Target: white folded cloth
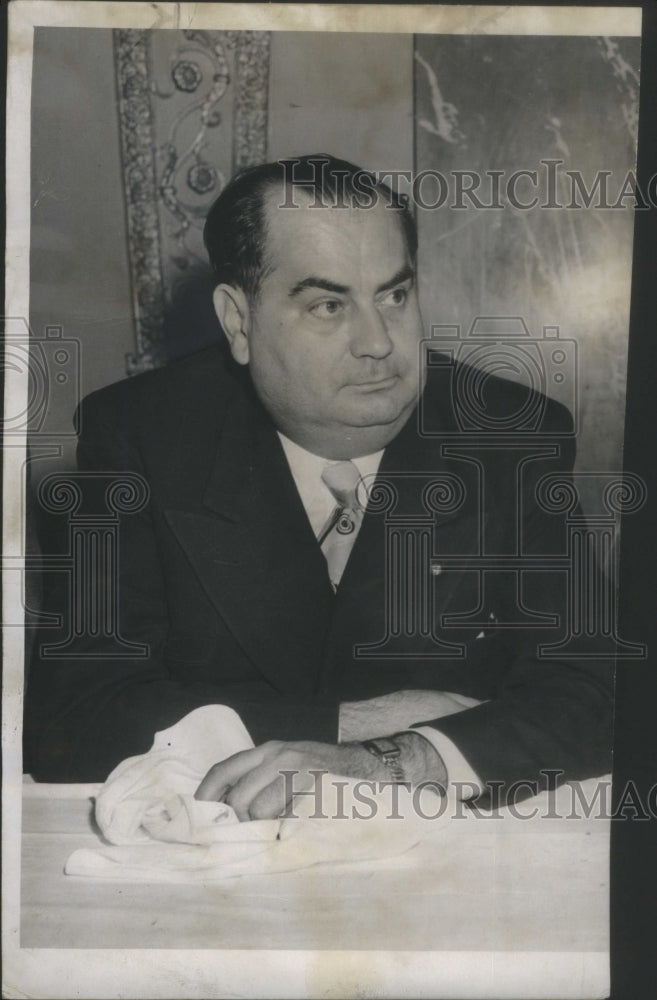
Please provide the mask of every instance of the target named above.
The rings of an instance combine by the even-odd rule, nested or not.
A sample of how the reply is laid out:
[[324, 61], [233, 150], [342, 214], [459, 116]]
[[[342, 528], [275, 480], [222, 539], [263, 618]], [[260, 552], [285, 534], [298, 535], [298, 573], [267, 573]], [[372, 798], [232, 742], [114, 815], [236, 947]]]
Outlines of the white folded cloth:
[[231, 807], [222, 803], [197, 801], [193, 794], [211, 765], [231, 755], [254, 746], [238, 715], [226, 706], [213, 705], [196, 709], [170, 729], [156, 734], [152, 749], [146, 754], [127, 759], [112, 772], [96, 797], [96, 820], [109, 846], [76, 850], [66, 861], [65, 874], [127, 881], [204, 882], [242, 875], [290, 871], [322, 863], [368, 860], [401, 854], [445, 826], [447, 812], [440, 812], [438, 795], [430, 789], [423, 789], [421, 812], [411, 806], [410, 794], [395, 796], [394, 789], [325, 774], [313, 794], [297, 795], [288, 818], [240, 823]]
[[153, 840], [196, 844], [213, 843], [218, 825], [239, 822], [231, 807], [222, 803], [202, 802], [194, 799], [194, 793], [205, 774], [216, 763], [240, 751], [251, 749], [254, 745], [238, 714], [227, 706], [209, 705], [194, 710], [169, 729], [156, 733], [152, 748], [148, 753], [126, 759], [112, 771], [96, 798], [95, 816], [103, 836], [114, 845], [146, 843]]

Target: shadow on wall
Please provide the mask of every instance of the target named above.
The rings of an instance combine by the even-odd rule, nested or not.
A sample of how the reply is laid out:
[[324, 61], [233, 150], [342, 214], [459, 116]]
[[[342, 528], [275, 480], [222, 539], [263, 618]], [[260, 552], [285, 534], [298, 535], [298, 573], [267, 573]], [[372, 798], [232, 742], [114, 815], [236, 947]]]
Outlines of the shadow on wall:
[[169, 361], [198, 351], [217, 343], [223, 343], [227, 347], [227, 343], [213, 307], [212, 298], [216, 280], [209, 266], [203, 269], [200, 265], [195, 267], [177, 282], [165, 311], [162, 336], [164, 361]]

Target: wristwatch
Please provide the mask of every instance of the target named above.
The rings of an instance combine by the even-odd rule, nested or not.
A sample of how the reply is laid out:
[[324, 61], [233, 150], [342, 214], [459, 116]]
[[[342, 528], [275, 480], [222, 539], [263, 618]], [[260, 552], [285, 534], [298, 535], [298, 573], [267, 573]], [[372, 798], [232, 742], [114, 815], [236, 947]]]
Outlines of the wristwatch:
[[406, 783], [407, 781], [400, 759], [402, 751], [400, 747], [393, 738], [383, 737], [362, 741], [361, 745], [386, 765], [389, 769], [393, 778], [396, 783]]

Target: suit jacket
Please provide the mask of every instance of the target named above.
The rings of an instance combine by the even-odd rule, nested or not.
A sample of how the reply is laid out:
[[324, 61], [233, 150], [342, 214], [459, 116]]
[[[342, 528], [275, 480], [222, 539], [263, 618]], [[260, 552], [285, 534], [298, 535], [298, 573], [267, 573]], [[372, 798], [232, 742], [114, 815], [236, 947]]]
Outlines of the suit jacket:
[[[238, 710], [254, 739], [312, 739], [336, 742], [339, 701], [365, 698], [405, 688], [447, 690], [486, 700], [484, 704], [441, 720], [422, 719], [449, 735], [484, 781], [535, 780], [541, 768], [561, 769], [565, 778], [591, 776], [609, 769], [611, 674], [609, 662], [536, 658], [537, 643], [558, 640], [565, 613], [567, 540], [564, 517], [544, 512], [535, 500], [536, 482], [548, 472], [570, 469], [574, 456], [570, 414], [558, 404], [534, 395], [537, 436], [488, 438], [460, 434], [453, 390], [455, 368], [444, 365], [430, 371], [421, 406], [384, 453], [370, 504], [336, 595], [331, 588], [324, 559], [309, 524], [276, 433], [242, 369], [235, 372], [219, 348], [212, 348], [156, 371], [111, 386], [89, 396], [79, 408], [79, 468], [86, 472], [138, 472], [148, 483], [151, 499], [140, 512], [122, 517], [120, 529], [119, 624], [122, 639], [147, 646], [148, 656], [115, 657], [103, 638], [75, 640], [66, 658], [35, 660], [28, 685], [26, 727], [30, 767], [39, 780], [102, 780], [123, 757], [147, 751], [154, 734], [199, 705], [224, 702]], [[561, 559], [562, 571], [535, 569], [520, 576], [516, 565], [482, 574], [480, 556], [519, 554]], [[527, 391], [496, 378], [486, 388], [491, 413], [515, 412]], [[92, 475], [84, 478], [86, 510], [103, 506]], [[66, 620], [68, 596], [58, 597]]]

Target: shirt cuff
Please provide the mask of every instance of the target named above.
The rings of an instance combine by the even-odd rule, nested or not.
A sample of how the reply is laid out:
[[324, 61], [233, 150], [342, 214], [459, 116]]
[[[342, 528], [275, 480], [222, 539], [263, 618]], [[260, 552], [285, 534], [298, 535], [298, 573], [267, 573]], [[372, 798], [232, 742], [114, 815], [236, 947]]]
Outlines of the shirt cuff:
[[416, 726], [405, 731], [419, 733], [430, 742], [442, 758], [447, 774], [448, 791], [455, 795], [456, 799], [467, 800], [476, 797], [481, 793], [483, 786], [477, 774], [450, 738], [438, 730], [428, 726]]

